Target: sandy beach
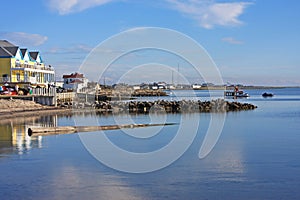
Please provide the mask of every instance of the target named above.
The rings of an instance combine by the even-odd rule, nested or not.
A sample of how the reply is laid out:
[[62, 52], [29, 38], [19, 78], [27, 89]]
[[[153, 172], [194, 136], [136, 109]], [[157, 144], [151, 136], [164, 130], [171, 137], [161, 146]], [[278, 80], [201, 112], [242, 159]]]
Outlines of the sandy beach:
[[29, 100], [9, 99], [0, 99], [0, 118], [10, 118], [18, 116], [29, 116], [39, 114], [54, 113], [65, 112], [72, 111], [69, 109], [59, 107], [49, 106], [42, 105]]

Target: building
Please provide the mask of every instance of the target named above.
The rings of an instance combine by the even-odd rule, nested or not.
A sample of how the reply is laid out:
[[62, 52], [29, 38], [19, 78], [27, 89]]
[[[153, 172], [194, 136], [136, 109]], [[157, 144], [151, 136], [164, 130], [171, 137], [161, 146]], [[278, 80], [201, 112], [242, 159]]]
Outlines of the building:
[[33, 87], [37, 86], [44, 87], [50, 84], [54, 84], [55, 80], [55, 73], [54, 69], [50, 65], [46, 66], [40, 54], [40, 52], [36, 51], [30, 51], [25, 48], [21, 48], [5, 40], [0, 40], [0, 83], [4, 83], [15, 84], [17, 83], [21, 85], [29, 85]]
[[86, 88], [88, 85], [88, 79], [83, 76], [85, 75], [76, 72], [69, 75], [63, 75], [64, 82], [63, 84], [63, 88], [69, 90], [73, 90], [77, 92], [78, 92], [84, 88]]
[[202, 86], [196, 83], [197, 84], [193, 84], [192, 86], [192, 89], [196, 90], [200, 90]]

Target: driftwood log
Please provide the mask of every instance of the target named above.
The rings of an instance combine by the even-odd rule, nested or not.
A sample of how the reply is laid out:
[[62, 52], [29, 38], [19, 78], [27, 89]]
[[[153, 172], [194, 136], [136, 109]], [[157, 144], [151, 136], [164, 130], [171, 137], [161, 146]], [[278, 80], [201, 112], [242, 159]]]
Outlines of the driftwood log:
[[149, 127], [158, 126], [162, 126], [175, 125], [178, 123], [164, 123], [160, 124], [136, 124], [120, 125], [116, 125], [96, 126], [71, 126], [51, 127], [44, 127], [32, 128], [28, 128], [28, 135], [31, 136], [45, 136], [52, 135], [65, 134], [69, 134], [81, 132], [89, 132], [103, 130], [113, 130], [135, 128]]

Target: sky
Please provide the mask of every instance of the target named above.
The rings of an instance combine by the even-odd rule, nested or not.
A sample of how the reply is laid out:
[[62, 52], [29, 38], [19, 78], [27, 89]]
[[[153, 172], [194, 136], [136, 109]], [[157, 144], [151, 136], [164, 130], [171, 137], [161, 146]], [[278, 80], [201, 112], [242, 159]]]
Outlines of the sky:
[[[2, 8], [0, 14], [1, 19], [0, 34], [0, 39], [6, 39], [21, 47], [40, 51], [44, 61], [56, 69], [56, 75], [58, 80], [62, 79], [62, 74], [69, 74], [80, 70], [93, 49], [111, 37], [129, 30], [140, 30], [146, 27], [157, 27], [175, 31], [185, 35], [201, 45], [214, 62], [222, 77], [224, 83], [252, 85], [269, 85], [300, 86], [300, 19], [300, 1], [296, 0], [182, 0], [159, 0], [155, 1], [145, 0], [33, 0], [29, 1], [7, 0], [2, 0], [0, 4]], [[192, 72], [188, 73], [189, 67], [186, 61], [164, 52], [149, 50], [143, 50], [139, 52], [132, 52], [116, 61], [111, 69], [106, 72], [105, 76], [107, 82], [112, 83], [118, 81], [114, 75], [115, 71], [127, 70], [127, 77], [121, 80], [137, 82], [164, 81], [169, 82], [179, 80], [171, 76], [179, 72], [186, 72], [185, 76], [192, 82], [202, 82], [203, 78]], [[137, 69], [130, 77], [128, 73], [130, 68]], [[157, 73], [151, 75], [151, 68]], [[164, 41], [158, 36], [156, 40]], [[161, 66], [167, 66], [160, 71]], [[98, 81], [101, 81], [101, 77], [97, 77]], [[100, 59], [97, 64], [101, 65]], [[174, 41], [175, 46], [178, 41]]]

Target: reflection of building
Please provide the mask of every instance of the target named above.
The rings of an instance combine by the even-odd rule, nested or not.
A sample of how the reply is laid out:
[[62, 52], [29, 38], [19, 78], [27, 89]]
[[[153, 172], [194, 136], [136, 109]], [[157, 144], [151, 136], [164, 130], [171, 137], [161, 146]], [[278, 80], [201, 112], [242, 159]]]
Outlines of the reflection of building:
[[37, 51], [30, 51], [24, 47], [23, 49], [5, 40], [0, 40], [0, 82], [4, 83], [5, 82], [26, 84], [30, 84], [35, 85], [44, 86], [48, 84], [53, 84], [55, 80], [55, 73], [51, 66], [46, 66], [39, 52]]
[[76, 91], [82, 90], [82, 89], [87, 87], [88, 82], [87, 78], [85, 78], [83, 74], [77, 73], [73, 73], [69, 75], [63, 75], [64, 82], [63, 87], [64, 89], [68, 89]]
[[34, 137], [28, 137], [27, 131], [29, 127], [52, 127], [57, 125], [57, 116], [42, 116], [40, 117], [27, 118], [21, 122], [18, 121], [14, 122], [9, 122], [5, 124], [0, 124], [0, 154], [5, 153], [10, 153], [15, 152], [19, 154], [22, 154], [32, 148], [42, 148], [42, 136]]
[[27, 134], [27, 127], [23, 125], [15, 125], [13, 126], [12, 127], [12, 146], [16, 147], [17, 150], [19, 154], [23, 154], [24, 151], [26, 151], [30, 150], [33, 146], [36, 147], [41, 148], [42, 146], [42, 137], [32, 138]]

